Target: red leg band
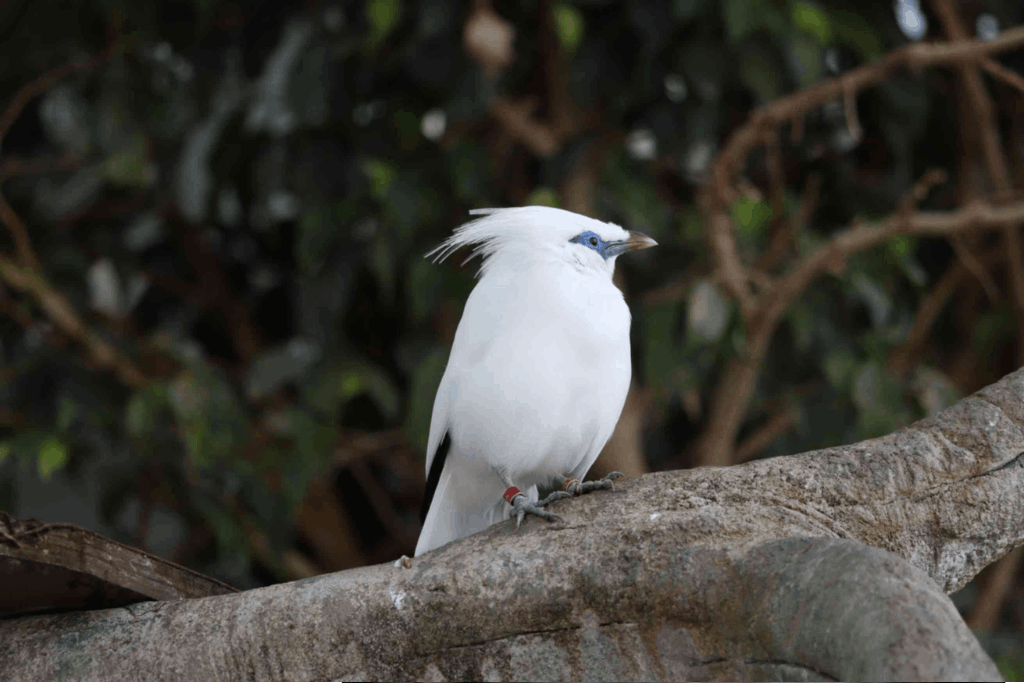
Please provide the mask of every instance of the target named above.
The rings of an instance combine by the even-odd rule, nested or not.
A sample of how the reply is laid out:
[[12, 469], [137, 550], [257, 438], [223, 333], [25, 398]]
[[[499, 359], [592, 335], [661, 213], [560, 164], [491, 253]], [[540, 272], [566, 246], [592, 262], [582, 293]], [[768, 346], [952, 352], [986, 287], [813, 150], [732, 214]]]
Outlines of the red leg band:
[[521, 491], [515, 486], [512, 486], [507, 489], [503, 495], [503, 498], [511, 505], [513, 500], [516, 495], [520, 495]]

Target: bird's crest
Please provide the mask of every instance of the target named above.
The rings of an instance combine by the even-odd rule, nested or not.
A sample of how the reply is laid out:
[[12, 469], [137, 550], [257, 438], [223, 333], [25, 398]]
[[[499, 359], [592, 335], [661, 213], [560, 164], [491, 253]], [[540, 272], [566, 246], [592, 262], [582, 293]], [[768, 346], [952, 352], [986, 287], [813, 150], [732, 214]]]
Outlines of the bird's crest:
[[438, 263], [462, 247], [473, 246], [473, 250], [462, 264], [463, 266], [478, 255], [483, 259], [477, 278], [481, 276], [489, 269], [495, 255], [513, 251], [529, 254], [544, 253], [544, 245], [554, 245], [596, 225], [606, 229], [611, 225], [564, 210], [543, 206], [527, 206], [525, 207], [474, 209], [469, 214], [480, 217], [455, 229], [453, 234], [425, 255]]

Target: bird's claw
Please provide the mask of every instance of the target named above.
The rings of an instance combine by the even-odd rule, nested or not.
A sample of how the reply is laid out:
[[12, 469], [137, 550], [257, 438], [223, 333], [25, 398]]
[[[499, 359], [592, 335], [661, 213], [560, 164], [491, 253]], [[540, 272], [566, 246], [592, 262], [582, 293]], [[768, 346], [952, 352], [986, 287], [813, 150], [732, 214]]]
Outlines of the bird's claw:
[[602, 479], [583, 482], [574, 482], [567, 487], [567, 491], [572, 495], [581, 495], [595, 490], [602, 489], [614, 490], [614, 486], [613, 481], [618, 478], [624, 476], [622, 472], [614, 471]]
[[531, 502], [525, 495], [520, 494], [514, 498], [511, 504], [517, 520], [517, 528], [519, 527], [527, 514], [531, 514], [549, 521], [561, 521], [561, 517], [553, 513], [542, 509], [542, 507], [552, 501], [552, 496], [549, 496], [542, 501], [535, 503]]
[[559, 500], [572, 497], [572, 494], [565, 491], [554, 491], [545, 498], [537, 503], [538, 507], [543, 507]]

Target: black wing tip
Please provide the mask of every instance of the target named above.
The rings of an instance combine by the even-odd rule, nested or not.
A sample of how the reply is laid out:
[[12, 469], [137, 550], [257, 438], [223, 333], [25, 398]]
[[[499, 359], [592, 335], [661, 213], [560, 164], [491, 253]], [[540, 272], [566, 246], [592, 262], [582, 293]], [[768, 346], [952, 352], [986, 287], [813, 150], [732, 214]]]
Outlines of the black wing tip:
[[439, 482], [450, 446], [450, 434], [446, 432], [434, 455], [429, 473], [427, 479], [424, 499], [420, 511], [420, 522], [423, 524], [428, 513]]

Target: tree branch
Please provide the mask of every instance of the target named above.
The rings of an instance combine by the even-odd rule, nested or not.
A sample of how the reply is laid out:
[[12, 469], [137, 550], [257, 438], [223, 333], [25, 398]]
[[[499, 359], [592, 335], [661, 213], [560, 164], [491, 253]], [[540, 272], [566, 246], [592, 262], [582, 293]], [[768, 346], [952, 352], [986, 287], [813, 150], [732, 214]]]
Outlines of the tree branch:
[[732, 463], [733, 444], [753, 391], [754, 383], [772, 336], [784, 313], [817, 276], [844, 263], [854, 254], [882, 243], [898, 234], [917, 234], [939, 236], [950, 236], [971, 230], [1000, 227], [1010, 222], [1024, 220], [1024, 201], [997, 207], [983, 202], [975, 202], [959, 210], [950, 212], [920, 212], [908, 214], [902, 209], [877, 223], [854, 226], [838, 233], [795, 265], [788, 274], [776, 282], [766, 300], [758, 305], [757, 315], [749, 329], [746, 353], [728, 364], [712, 398], [708, 424], [696, 445], [697, 465], [727, 465]]
[[0, 668], [11, 678], [167, 678], [190, 679], [265, 678], [417, 679], [430, 678], [634, 678], [669, 680], [746, 679], [998, 680], [999, 673], [943, 593], [959, 589], [987, 564], [1024, 542], [1024, 455], [1024, 373], [1023, 369], [934, 416], [885, 437], [797, 456], [768, 459], [728, 468], [704, 468], [654, 474], [620, 482], [614, 490], [554, 503], [563, 525], [530, 519], [519, 530], [512, 519], [417, 558], [229, 595], [153, 603], [67, 615], [29, 616], [0, 620]]
[[729, 138], [713, 167], [710, 184], [716, 193], [715, 203], [731, 203], [733, 199], [731, 188], [733, 179], [751, 151], [762, 141], [765, 130], [775, 128], [786, 121], [802, 119], [805, 113], [827, 102], [842, 98], [849, 92], [856, 93], [864, 88], [886, 79], [894, 72], [903, 68], [918, 70], [931, 66], [980, 61], [989, 55], [1010, 50], [1024, 45], [1024, 26], [1008, 29], [991, 41], [975, 40], [946, 43], [915, 43], [891, 52], [883, 59], [851, 70], [842, 75], [762, 106], [753, 113], [748, 121]]

